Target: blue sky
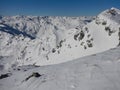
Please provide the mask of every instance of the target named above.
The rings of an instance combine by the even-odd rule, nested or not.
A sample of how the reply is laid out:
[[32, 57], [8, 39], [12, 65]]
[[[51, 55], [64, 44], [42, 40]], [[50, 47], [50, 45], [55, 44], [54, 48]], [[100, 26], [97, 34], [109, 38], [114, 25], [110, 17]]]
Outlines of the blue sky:
[[0, 15], [28, 15], [51, 16], [84, 16], [82, 15], [87, 16], [93, 16], [98, 14], [102, 11], [108, 8], [115, 7], [119, 9], [120, 9], [120, 0], [0, 0]]

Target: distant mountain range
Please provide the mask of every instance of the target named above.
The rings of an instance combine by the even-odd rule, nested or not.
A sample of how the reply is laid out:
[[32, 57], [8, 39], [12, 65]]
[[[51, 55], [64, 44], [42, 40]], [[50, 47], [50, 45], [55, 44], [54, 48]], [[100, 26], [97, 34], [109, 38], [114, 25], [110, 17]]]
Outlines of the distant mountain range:
[[42, 17], [34, 16], [1, 16], [0, 19], [0, 90], [120, 90], [120, 10], [114, 8], [106, 10], [101, 13], [97, 16], [93, 17], [56, 17], [46, 16]]
[[119, 10], [115, 8], [111, 8], [111, 9], [106, 10], [101, 13], [97, 16], [91, 17], [59, 17], [43, 16], [45, 17], [39, 16], [1, 16], [0, 21], [0, 57], [2, 57], [1, 62], [8, 68], [15, 66], [30, 65], [43, 65], [56, 64], [68, 61], [79, 58], [85, 56], [95, 54], [101, 52], [117, 47], [120, 43], [120, 34], [119, 36], [120, 30], [120, 10]]

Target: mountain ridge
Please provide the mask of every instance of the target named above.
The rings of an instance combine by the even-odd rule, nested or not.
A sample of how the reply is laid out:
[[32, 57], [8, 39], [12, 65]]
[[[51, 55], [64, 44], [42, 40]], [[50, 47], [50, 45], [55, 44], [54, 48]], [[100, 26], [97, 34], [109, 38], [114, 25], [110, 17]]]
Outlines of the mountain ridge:
[[[88, 55], [94, 54], [108, 50], [112, 48], [114, 48], [120, 43], [119, 38], [120, 36], [118, 35], [120, 26], [119, 17], [120, 19], [120, 13], [118, 9], [112, 8], [107, 10], [106, 10], [99, 14], [98, 16], [94, 17], [50, 17], [46, 16], [44, 17], [40, 17], [32, 16], [34, 17], [28, 16], [21, 16], [3, 17], [0, 20], [0, 29], [3, 30], [2, 28], [3, 26], [1, 25], [5, 24], [13, 28], [18, 30], [23, 33], [24, 32], [28, 35], [29, 35], [36, 38], [32, 39], [28, 38], [21, 34], [19, 35], [10, 35], [1, 31], [0, 32], [0, 43], [1, 41], [0, 50], [0, 56], [5, 57], [3, 56], [8, 56], [12, 58], [13, 60], [10, 65], [10, 67], [15, 64], [22, 65], [27, 65], [31, 64], [40, 65], [44, 65], [55, 64], [65, 62], [71, 60]], [[107, 18], [102, 14], [106, 14], [108, 16]], [[7, 31], [7, 28], [6, 30], [3, 31]]]

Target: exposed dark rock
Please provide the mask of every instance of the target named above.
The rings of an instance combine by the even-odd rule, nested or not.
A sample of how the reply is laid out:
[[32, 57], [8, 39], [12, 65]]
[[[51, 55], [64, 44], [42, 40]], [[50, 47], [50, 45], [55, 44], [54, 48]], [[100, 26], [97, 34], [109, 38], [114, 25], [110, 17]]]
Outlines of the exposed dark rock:
[[83, 31], [81, 31], [81, 32], [74, 35], [74, 40], [79, 40], [79, 41], [83, 39], [85, 35]]
[[92, 43], [87, 43], [88, 47], [93, 47]]
[[52, 53], [55, 53], [56, 51], [54, 47], [52, 50]]
[[78, 35], [79, 37], [79, 32], [78, 34], [74, 35], [74, 40], [77, 40]]
[[87, 32], [88, 33], [89, 32], [88, 27], [85, 27], [85, 29]]
[[109, 10], [107, 13], [109, 13], [114, 16], [117, 14], [116, 10], [114, 9]]
[[106, 32], [107, 31], [110, 31], [111, 30], [110, 27], [105, 27]]
[[46, 54], [46, 59], [49, 60], [48, 54], [47, 56]]
[[84, 44], [84, 42], [81, 42], [81, 46], [85, 45]]
[[60, 54], [60, 51], [58, 51], [58, 54]]
[[64, 40], [61, 40], [57, 46], [57, 48], [63, 47], [62, 46], [62, 42], [63, 44]]
[[92, 41], [93, 41], [93, 38], [89, 39]]
[[43, 46], [42, 50], [44, 51], [45, 49]]
[[112, 33], [114, 33], [114, 31], [112, 31], [110, 27], [105, 27], [105, 29], [108, 33], [108, 34], [110, 37]]
[[27, 81], [31, 78], [33, 77], [40, 78], [38, 77], [43, 76], [37, 72], [33, 72], [32, 74], [25, 79], [25, 81]]
[[102, 25], [106, 25], [107, 23], [108, 22], [104, 21], [103, 20]]
[[88, 39], [91, 35], [89, 34], [87, 35]]
[[83, 31], [80, 32], [79, 41], [83, 39], [85, 35]]
[[8, 77], [12, 74], [10, 73], [5, 73], [7, 74], [2, 74], [0, 75], [0, 79], [3, 79]]
[[84, 49], [88, 49], [87, 48], [84, 44]]

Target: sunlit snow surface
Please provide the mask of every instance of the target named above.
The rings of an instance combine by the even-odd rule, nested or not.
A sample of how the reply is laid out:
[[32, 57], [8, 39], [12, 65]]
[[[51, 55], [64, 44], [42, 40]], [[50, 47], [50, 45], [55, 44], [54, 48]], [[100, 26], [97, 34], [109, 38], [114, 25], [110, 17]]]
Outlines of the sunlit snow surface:
[[12, 58], [12, 60], [11, 65], [9, 62], [9, 67], [10, 67], [15, 64], [19, 66], [20, 65], [30, 65], [28, 64], [45, 65], [56, 64], [68, 61], [70, 61], [77, 58], [89, 55], [101, 52], [108, 50], [117, 46], [119, 42], [119, 35], [118, 35], [120, 27], [120, 12], [118, 9], [112, 8], [104, 11], [97, 16], [95, 17], [53, 17], [47, 16], [43, 17], [31, 16], [19, 16], [3, 17], [0, 21], [0, 56]]
[[0, 90], [120, 90], [120, 49], [120, 10], [115, 8], [111, 8], [102, 12], [98, 16], [94, 17], [56, 17], [46, 16], [42, 17], [34, 16], [3, 16], [0, 20]]
[[[53, 65], [49, 66], [36, 67], [32, 66], [24, 66], [18, 68], [20, 69], [12, 70], [8, 73], [13, 73], [12, 74], [11, 76], [0, 80], [0, 90], [120, 90], [120, 48], [115, 48], [117, 49], [112, 49], [108, 51], [98, 54], [94, 54], [94, 55], [82, 58], [72, 61], [60, 64]], [[26, 81], [24, 80], [34, 72], [37, 72], [43, 76], [37, 77], [32, 77], [28, 80]], [[7, 71], [1, 71], [0, 74], [4, 74], [7, 73], [9, 72]]]

